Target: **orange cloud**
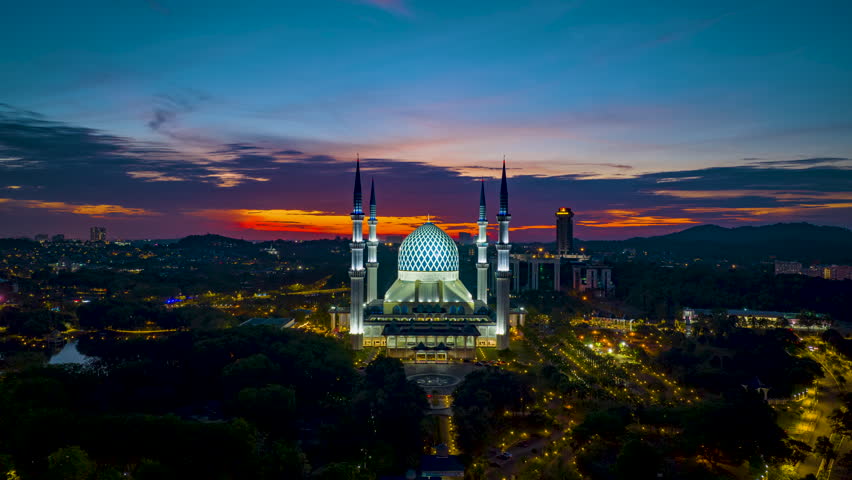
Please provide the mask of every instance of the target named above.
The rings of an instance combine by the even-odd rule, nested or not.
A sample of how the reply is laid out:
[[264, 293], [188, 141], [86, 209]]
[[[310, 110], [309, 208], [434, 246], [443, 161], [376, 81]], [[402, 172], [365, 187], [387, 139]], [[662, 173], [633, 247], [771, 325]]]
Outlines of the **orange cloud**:
[[[239, 209], [205, 209], [187, 212], [190, 215], [229, 223], [239, 228], [263, 231], [272, 231], [345, 235], [351, 234], [351, 220], [349, 216], [320, 211], [274, 209], [263, 210]], [[378, 230], [379, 235], [406, 235], [427, 220], [427, 216], [407, 216], [403, 217], [381, 216], [379, 219]], [[429, 219], [449, 233], [461, 231], [473, 231], [476, 227], [476, 223], [446, 223], [435, 217]], [[365, 223], [364, 228], [365, 234], [367, 230]]]
[[644, 227], [663, 226], [671, 226], [696, 224], [701, 222], [691, 218], [684, 218], [640, 215], [643, 212], [632, 210], [605, 210], [603, 218], [588, 220], [580, 220], [576, 224], [589, 227], [604, 228]]
[[15, 207], [25, 208], [42, 209], [48, 210], [54, 212], [79, 214], [99, 218], [103, 218], [109, 216], [150, 216], [159, 215], [159, 213], [141, 208], [126, 207], [118, 205], [102, 204], [72, 204], [64, 202], [49, 202], [37, 200], [29, 200], [5, 199], [0, 199], [0, 203], [5, 203]]
[[246, 181], [253, 181], [264, 182], [269, 181], [269, 178], [261, 177], [254, 177], [222, 167], [208, 167], [207, 170], [213, 172], [203, 177], [208, 178], [217, 179], [216, 184], [218, 187], [227, 188], [236, 186]]

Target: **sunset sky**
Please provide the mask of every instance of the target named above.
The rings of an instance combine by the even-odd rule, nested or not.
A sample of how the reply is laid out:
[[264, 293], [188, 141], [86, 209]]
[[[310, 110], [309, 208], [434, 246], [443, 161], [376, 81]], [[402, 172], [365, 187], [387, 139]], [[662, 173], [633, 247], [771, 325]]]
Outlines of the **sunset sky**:
[[314, 0], [308, 1], [66, 0], [11, 3], [0, 15], [0, 237], [60, 233], [83, 239], [92, 225], [107, 226], [110, 238], [170, 238], [205, 232], [252, 239], [329, 237], [349, 232], [355, 154], [361, 154], [365, 193], [375, 178], [381, 234], [405, 234], [429, 215], [449, 231], [474, 230], [481, 177], [485, 180], [490, 220], [496, 213], [499, 167], [504, 154], [509, 167], [513, 241], [553, 240], [554, 210], [563, 205], [575, 210], [576, 236], [585, 239], [622, 238], [666, 233], [705, 223], [733, 226], [795, 221], [852, 227], [852, 1], [687, 1], [646, 2], [605, 0], [568, 1]]

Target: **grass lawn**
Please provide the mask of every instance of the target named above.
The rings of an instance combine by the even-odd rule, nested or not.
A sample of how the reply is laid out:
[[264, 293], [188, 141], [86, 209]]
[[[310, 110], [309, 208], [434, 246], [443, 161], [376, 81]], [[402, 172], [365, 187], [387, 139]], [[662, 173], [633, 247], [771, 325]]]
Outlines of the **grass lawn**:
[[367, 364], [375, 358], [379, 351], [379, 347], [364, 347], [360, 350], [355, 350], [354, 361], [355, 366], [361, 366]]

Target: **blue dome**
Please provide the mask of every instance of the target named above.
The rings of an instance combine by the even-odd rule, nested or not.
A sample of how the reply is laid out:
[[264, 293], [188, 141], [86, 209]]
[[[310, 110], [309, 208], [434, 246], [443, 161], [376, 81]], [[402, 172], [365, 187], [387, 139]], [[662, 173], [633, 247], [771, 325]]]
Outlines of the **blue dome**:
[[459, 271], [459, 255], [457, 246], [450, 236], [433, 223], [424, 223], [405, 238], [400, 246], [398, 260], [398, 270], [403, 271], [428, 272], [436, 272]]

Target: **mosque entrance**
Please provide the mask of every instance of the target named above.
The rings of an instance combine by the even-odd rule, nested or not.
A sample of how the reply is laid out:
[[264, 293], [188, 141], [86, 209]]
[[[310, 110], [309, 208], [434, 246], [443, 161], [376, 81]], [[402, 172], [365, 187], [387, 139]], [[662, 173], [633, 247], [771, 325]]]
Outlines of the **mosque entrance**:
[[442, 343], [435, 347], [429, 347], [422, 343], [421, 343], [411, 349], [415, 352], [414, 359], [415, 363], [448, 363], [449, 356], [448, 355], [449, 347], [447, 347]]

